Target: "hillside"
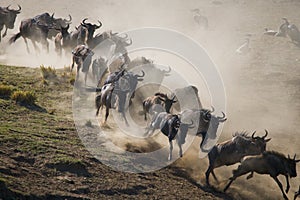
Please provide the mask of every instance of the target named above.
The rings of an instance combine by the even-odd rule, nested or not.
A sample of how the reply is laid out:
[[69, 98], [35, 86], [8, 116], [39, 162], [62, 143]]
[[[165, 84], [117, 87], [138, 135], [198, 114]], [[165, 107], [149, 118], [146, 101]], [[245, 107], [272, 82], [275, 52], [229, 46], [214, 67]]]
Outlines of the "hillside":
[[230, 199], [229, 196], [201, 186], [191, 179], [185, 170], [178, 168], [176, 164], [156, 172], [145, 174], [128, 174], [114, 171], [102, 164], [86, 151], [77, 135], [72, 116], [71, 109], [72, 89], [69, 73], [62, 69], [56, 71], [57, 77], [50, 79], [43, 79], [39, 68], [31, 68], [7, 66], [0, 65], [0, 84], [11, 85], [15, 90], [32, 91], [36, 94], [37, 98], [35, 105], [21, 105], [8, 98], [0, 98], [0, 144], [0, 198], [8, 199], [100, 199], [104, 197], [114, 199], [142, 199], [146, 198], [157, 199], [167, 199], [179, 197], [190, 199], [196, 197], [202, 199]]

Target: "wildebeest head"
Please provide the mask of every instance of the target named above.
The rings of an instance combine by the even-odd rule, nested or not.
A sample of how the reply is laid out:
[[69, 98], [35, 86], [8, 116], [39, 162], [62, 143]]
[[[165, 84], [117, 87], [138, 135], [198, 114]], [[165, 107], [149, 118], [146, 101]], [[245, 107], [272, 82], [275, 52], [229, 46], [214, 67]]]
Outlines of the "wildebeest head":
[[159, 99], [164, 102], [166, 112], [169, 113], [170, 113], [170, 110], [174, 102], [175, 103], [178, 101], [174, 100], [176, 96], [173, 96], [173, 98], [168, 98], [167, 94], [159, 93], [155, 93], [155, 96], [159, 96]]
[[[216, 138], [217, 129], [218, 129], [220, 123], [222, 123], [226, 121], [227, 120], [226, 116], [223, 111], [221, 116], [210, 115], [210, 120], [209, 126], [207, 132], [208, 136], [213, 139]], [[208, 117], [207, 118], [209, 117], [209, 115], [207, 114], [203, 115]], [[202, 136], [206, 136], [206, 134], [202, 134]], [[205, 119], [204, 116], [203, 119]]]
[[296, 153], [293, 158], [289, 158], [291, 157], [288, 155], [287, 162], [285, 162], [285, 167], [287, 171], [291, 178], [292, 177], [297, 177], [296, 167], [296, 163], [300, 161], [300, 160], [296, 160]]
[[13, 29], [14, 27], [14, 23], [16, 19], [17, 15], [18, 14], [19, 14], [21, 10], [21, 6], [19, 5], [18, 4], [18, 8], [17, 10], [11, 9], [10, 10], [10, 5], [8, 6], [7, 7], [3, 9], [3, 11], [5, 18], [4, 22], [7, 28], [9, 29]]
[[266, 139], [267, 135], [268, 135], [268, 131], [266, 129], [265, 131], [265, 135], [263, 137], [255, 136], [255, 132], [253, 133], [251, 137], [252, 141], [252, 142], [255, 146], [255, 149], [252, 151], [257, 151], [252, 153], [260, 153], [265, 151], [266, 150], [266, 146], [267, 142], [268, 142], [272, 139], [270, 138]]
[[99, 25], [88, 23], [85, 21], [89, 18], [86, 18], [82, 20], [81, 25], [82, 26], [88, 29], [88, 39], [92, 39], [95, 31], [97, 30], [95, 29], [99, 29], [102, 25], [102, 23], [98, 20]]

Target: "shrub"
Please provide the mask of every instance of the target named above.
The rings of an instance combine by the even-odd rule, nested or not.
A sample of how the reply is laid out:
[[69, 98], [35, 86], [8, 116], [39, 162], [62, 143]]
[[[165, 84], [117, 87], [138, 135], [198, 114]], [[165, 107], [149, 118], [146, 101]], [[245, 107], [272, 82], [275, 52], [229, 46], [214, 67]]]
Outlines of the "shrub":
[[13, 100], [17, 102], [18, 103], [30, 105], [33, 105], [34, 104], [36, 100], [36, 96], [34, 92], [30, 91], [16, 91], [12, 93], [11, 98]]
[[46, 67], [43, 65], [40, 66], [42, 77], [45, 79], [50, 79], [55, 78], [57, 77], [55, 68], [53, 67], [48, 66], [50, 67]]
[[0, 97], [10, 97], [13, 91], [13, 87], [8, 85], [0, 84]]

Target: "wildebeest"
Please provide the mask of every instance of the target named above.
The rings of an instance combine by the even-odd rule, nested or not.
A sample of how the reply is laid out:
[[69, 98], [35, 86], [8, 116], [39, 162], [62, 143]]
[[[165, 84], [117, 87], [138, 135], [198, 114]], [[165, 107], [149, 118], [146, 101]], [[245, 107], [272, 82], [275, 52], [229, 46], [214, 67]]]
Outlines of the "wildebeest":
[[283, 18], [281, 19], [285, 22], [282, 24], [281, 24], [278, 31], [275, 35], [275, 36], [280, 37], [286, 37], [287, 35], [287, 31], [289, 24], [288, 20], [286, 19], [288, 18]]
[[15, 42], [16, 40], [22, 36], [25, 42], [27, 51], [29, 54], [30, 52], [26, 38], [30, 39], [36, 51], [38, 52], [40, 51], [36, 43], [37, 42], [41, 43], [45, 49], [49, 52], [49, 44], [47, 40], [47, 36], [49, 31], [52, 26], [38, 22], [33, 19], [25, 19], [27, 20], [22, 20], [20, 27], [19, 32], [10, 38], [9, 43], [11, 44]]
[[201, 14], [199, 9], [192, 9], [194, 10], [190, 10], [195, 13], [194, 18], [194, 20], [201, 28], [206, 29], [208, 28], [208, 21], [207, 17]]
[[[172, 104], [178, 102], [173, 99], [175, 99], [175, 95], [173, 98], [169, 98], [168, 95], [163, 93], [158, 92], [154, 94], [156, 95], [146, 98], [143, 102], [143, 107], [144, 119], [147, 120], [147, 113], [153, 115], [153, 111], [160, 112], [167, 111], [165, 112], [170, 113], [171, 106], [174, 105]], [[160, 110], [155, 109], [154, 107], [158, 108]]]
[[[247, 156], [242, 159], [241, 163], [236, 170], [233, 170], [233, 176], [231, 177], [229, 182], [224, 189], [224, 193], [228, 189], [234, 180], [240, 176], [250, 173], [247, 177], [248, 180], [253, 177], [254, 172], [261, 174], [267, 174], [272, 177], [279, 187], [285, 200], [288, 199], [286, 193], [288, 193], [290, 187], [289, 182], [289, 175], [291, 179], [292, 178], [297, 176], [296, 167], [296, 163], [300, 161], [300, 160], [296, 160], [296, 155], [291, 159], [290, 156], [286, 157], [282, 154], [274, 151], [266, 151], [259, 155]], [[284, 193], [283, 187], [281, 183], [277, 177], [279, 175], [284, 175], [286, 179], [287, 185]]]
[[[178, 140], [177, 135], [177, 133], [181, 126], [187, 133], [187, 129], [193, 127], [193, 120], [191, 124], [185, 124], [181, 123], [179, 116], [175, 114], [171, 114], [166, 112], [162, 112], [160, 113], [156, 113], [151, 122], [149, 128], [148, 126], [147, 134], [150, 132], [151, 135], [156, 129], [160, 129], [163, 134], [168, 137], [169, 143], [169, 153], [168, 160], [172, 160], [172, 155], [173, 145], [172, 141], [176, 138], [176, 140]], [[181, 143], [177, 143], [179, 147], [179, 156], [182, 157], [182, 152]]]
[[[202, 105], [200, 99], [198, 95], [198, 91], [197, 87], [191, 85], [184, 87], [180, 88], [176, 88], [171, 95], [176, 97], [177, 103], [176, 102], [173, 106], [173, 108], [178, 111], [182, 110], [181, 111], [189, 109], [201, 109], [202, 107]], [[188, 96], [191, 98], [186, 98]]]
[[18, 13], [19, 14], [21, 11], [21, 7], [22, 6], [18, 5], [18, 9], [17, 10], [11, 9], [10, 10], [10, 6], [4, 7], [0, 7], [0, 43], [1, 41], [1, 32], [4, 26], [5, 26], [5, 30], [2, 36], [3, 37], [5, 37], [7, 33], [7, 29], [12, 29], [14, 28], [14, 24]]
[[234, 134], [232, 139], [215, 145], [208, 154], [209, 166], [206, 172], [206, 184], [209, 185], [209, 176], [211, 172], [213, 176], [216, 181], [217, 181], [214, 171], [214, 169], [225, 165], [227, 166], [232, 165], [238, 162], [240, 162], [243, 157], [247, 155], [256, 155], [261, 153], [266, 150], [266, 144], [272, 139], [266, 139], [268, 134], [267, 130], [265, 136], [261, 137], [257, 136], [255, 138], [255, 131], [250, 138], [246, 132], [238, 132]]
[[36, 51], [40, 51], [36, 44], [36, 42], [38, 42], [42, 44], [47, 51], [48, 53], [49, 51], [49, 44], [47, 40], [48, 37], [50, 37], [49, 32], [53, 29], [57, 30], [57, 27], [61, 27], [62, 22], [63, 23], [70, 23], [69, 20], [62, 20], [61, 18], [57, 19], [54, 18], [54, 13], [51, 17], [49, 13], [43, 13], [32, 18], [26, 19], [21, 21], [21, 24], [19, 28], [19, 32], [10, 38], [9, 43], [11, 44], [15, 42], [16, 40], [22, 36], [26, 44], [27, 51], [28, 53], [30, 52], [26, 38], [30, 39]]
[[288, 24], [287, 34], [292, 41], [293, 42], [299, 45], [300, 45], [300, 32], [296, 25], [292, 24], [290, 24], [289, 26]]
[[94, 32], [102, 26], [102, 23], [98, 20], [99, 25], [88, 23], [85, 21], [89, 18], [84, 18], [78, 27], [76, 27], [76, 30], [70, 32], [68, 31], [69, 27], [68, 25], [61, 25], [59, 28], [61, 33], [57, 33], [55, 37], [55, 47], [56, 51], [60, 56], [61, 54], [63, 49], [67, 51], [74, 48], [78, 45], [85, 45], [89, 47], [90, 49], [94, 48], [89, 46], [93, 38]]
[[104, 122], [106, 122], [109, 115], [109, 110], [110, 108], [117, 109], [118, 112], [121, 113], [124, 119], [126, 124], [128, 125], [128, 124], [125, 113], [126, 109], [125, 106], [128, 94], [129, 96], [130, 94], [132, 99], [133, 98], [135, 89], [136, 89], [138, 82], [143, 80], [142, 77], [146, 74], [142, 71], [143, 75], [133, 74], [132, 72], [128, 72], [124, 70], [121, 70], [121, 71], [115, 74], [114, 74], [105, 81], [104, 85], [101, 90], [100, 94], [96, 96], [95, 103], [96, 101], [96, 108], [97, 110], [96, 115], [100, 114], [99, 113], [100, 108], [104, 106], [106, 107], [106, 111], [105, 118]]
[[88, 46], [91, 44], [89, 44], [92, 40], [96, 29], [99, 29], [102, 25], [102, 23], [98, 20], [99, 25], [88, 23], [85, 21], [89, 19], [88, 18], [84, 18], [86, 19], [83, 19], [80, 25], [79, 25], [77, 30], [79, 31], [78, 40], [78, 44], [87, 44]]
[[300, 197], [300, 186], [299, 184], [299, 188], [297, 192], [295, 192], [294, 196], [294, 200], [296, 200], [299, 195]]
[[214, 139], [218, 135], [216, 135], [219, 124], [225, 122], [227, 119], [224, 113], [222, 112], [223, 116], [216, 116], [212, 114], [214, 112], [214, 108], [212, 106], [212, 110], [204, 109], [187, 109], [183, 111], [180, 114], [181, 116], [181, 120], [186, 122], [192, 120], [195, 122], [195, 126], [197, 129], [193, 133], [197, 136], [201, 136], [202, 140], [200, 144], [200, 149], [205, 152], [207, 151], [207, 150], [203, 148], [203, 146], [205, 139], [210, 138]]
[[84, 80], [85, 82], [86, 83], [88, 71], [92, 61], [92, 57], [94, 54], [94, 52], [84, 45], [79, 45], [72, 51], [73, 57], [72, 55], [72, 59], [71, 72], [73, 69], [76, 62], [77, 68], [77, 78], [79, 78], [80, 67], [81, 68], [82, 66], [82, 72], [86, 73], [85, 74]]
[[99, 85], [100, 81], [101, 83], [101, 78], [102, 78], [104, 74], [107, 69], [107, 64], [106, 60], [102, 57], [100, 57], [95, 59], [94, 58], [92, 65], [92, 72], [94, 80], [95, 80], [95, 78]]

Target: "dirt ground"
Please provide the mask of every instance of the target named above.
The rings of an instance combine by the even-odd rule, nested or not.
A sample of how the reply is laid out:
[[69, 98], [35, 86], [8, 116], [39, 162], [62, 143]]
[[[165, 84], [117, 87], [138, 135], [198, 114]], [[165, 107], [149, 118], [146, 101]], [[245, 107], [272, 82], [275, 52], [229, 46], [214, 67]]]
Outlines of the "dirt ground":
[[[222, 134], [219, 141], [223, 141], [231, 138], [232, 132], [246, 130], [250, 131], [257, 130], [260, 135], [267, 129], [272, 139], [267, 148], [291, 155], [300, 154], [299, 138], [300, 118], [300, 87], [300, 49], [287, 38], [275, 37], [263, 35], [264, 28], [277, 29], [282, 22], [281, 18], [286, 17], [292, 23], [300, 27], [300, 1], [294, 0], [284, 0], [248, 1], [242, 0], [184, 1], [164, 1], [160, 2], [147, 0], [137, 1], [110, 1], [106, 0], [98, 1], [75, 2], [70, 0], [61, 1], [9, 0], [1, 0], [1, 6], [12, 4], [13, 8], [22, 5], [22, 12], [17, 18], [15, 30], [8, 30], [8, 35], [0, 44], [1, 49], [0, 64], [33, 67], [37, 67], [42, 64], [62, 68], [70, 65], [71, 58], [68, 54], [62, 58], [57, 57], [53, 49], [53, 42], [50, 42], [50, 54], [27, 54], [23, 40], [19, 39], [15, 44], [8, 46], [8, 38], [18, 31], [18, 27], [22, 19], [34, 16], [43, 12], [55, 13], [55, 16], [64, 17], [71, 13], [73, 19], [71, 29], [78, 25], [83, 18], [88, 17], [90, 21], [95, 22], [100, 19], [104, 26], [98, 31], [111, 30], [120, 32], [141, 27], [161, 27], [176, 30], [190, 37], [203, 46], [217, 67], [223, 80], [227, 99], [225, 112], [228, 119], [224, 125]], [[218, 168], [215, 173], [222, 179], [220, 184], [213, 182], [215, 189], [204, 187], [204, 173], [207, 167], [207, 159], [198, 159], [199, 148], [198, 144], [190, 148], [183, 157], [170, 167], [153, 173], [140, 175], [115, 172], [97, 161], [81, 146], [79, 138], [75, 139], [76, 149], [69, 144], [69, 157], [75, 150], [77, 158], [84, 162], [83, 172], [90, 173], [81, 175], [68, 172], [49, 172], [45, 165], [52, 157], [48, 159], [49, 152], [36, 155], [28, 155], [15, 150], [18, 139], [10, 139], [6, 142], [1, 142], [1, 159], [3, 168], [0, 172], [6, 184], [7, 189], [2, 197], [9, 194], [21, 198], [29, 197], [42, 199], [46, 197], [51, 198], [114, 198], [190, 199], [281, 199], [281, 194], [276, 184], [270, 177], [257, 175], [251, 180], [240, 178], [232, 186], [226, 195], [220, 192], [235, 166]], [[201, 29], [193, 19], [192, 9], [199, 8], [202, 13], [208, 18], [209, 26], [207, 30]], [[234, 52], [244, 41], [246, 37], [250, 38], [250, 51], [242, 56]], [[67, 114], [68, 127], [73, 129], [66, 131], [64, 137], [77, 137], [70, 114], [61, 112], [61, 117]], [[294, 191], [298, 188], [300, 183], [299, 176], [291, 180], [291, 190], [288, 195], [291, 199]], [[5, 123], [13, 121], [10, 117], [3, 117], [7, 112], [8, 102], [2, 102], [1, 114]], [[62, 105], [51, 104], [39, 105], [48, 109], [62, 110]], [[7, 81], [6, 75], [12, 73], [3, 68], [1, 81]], [[204, 107], [211, 107], [208, 96], [199, 97], [204, 100]], [[159, 56], [152, 59], [158, 62], [162, 60]], [[8, 128], [2, 133], [13, 134]], [[12, 83], [21, 88], [17, 80]], [[64, 144], [60, 145], [59, 150], [64, 150]], [[170, 64], [176, 67], [176, 63], [170, 60]], [[71, 87], [67, 91], [70, 99]], [[58, 128], [60, 124], [50, 123]], [[145, 57], [153, 58], [145, 52]], [[37, 125], [41, 121], [32, 121]], [[18, 124], [19, 128], [27, 125]], [[49, 163], [52, 168], [55, 163]], [[285, 185], [285, 179], [280, 179]], [[21, 75], [26, 72], [20, 70]], [[29, 83], [22, 83], [27, 87]], [[190, 80], [191, 85], [196, 83]], [[41, 89], [36, 84], [37, 90]], [[42, 170], [36, 169], [42, 166]], [[30, 140], [26, 137], [24, 141]]]

